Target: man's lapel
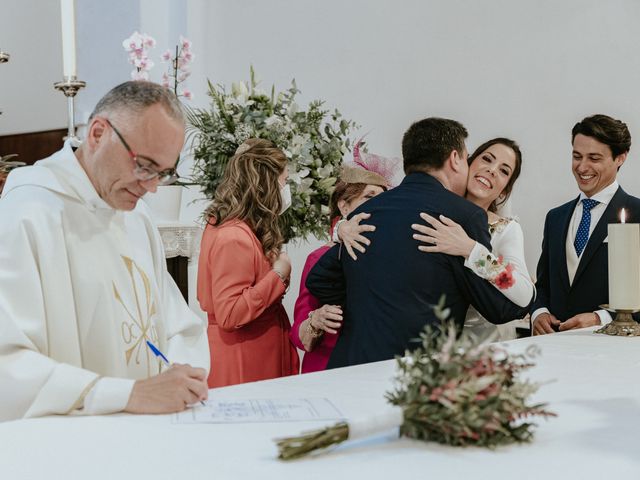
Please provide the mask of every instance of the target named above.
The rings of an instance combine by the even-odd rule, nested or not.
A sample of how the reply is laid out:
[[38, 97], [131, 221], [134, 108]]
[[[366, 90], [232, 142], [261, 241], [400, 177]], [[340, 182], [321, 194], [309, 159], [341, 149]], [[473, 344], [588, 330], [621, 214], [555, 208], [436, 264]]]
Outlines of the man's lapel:
[[579, 198], [578, 196], [574, 201], [569, 204], [567, 209], [561, 214], [560, 221], [561, 222], [560, 226], [562, 234], [559, 245], [557, 245], [557, 250], [560, 254], [560, 258], [557, 264], [560, 266], [561, 278], [562, 284], [568, 292], [570, 286], [568, 273], [566, 251], [566, 244], [569, 226], [571, 218]]
[[600, 219], [593, 232], [590, 236], [577, 268], [573, 283], [574, 285], [584, 271], [595, 253], [602, 245], [608, 233], [608, 223], [617, 223], [620, 210], [624, 206], [626, 193], [619, 187], [609, 203], [606, 209]]

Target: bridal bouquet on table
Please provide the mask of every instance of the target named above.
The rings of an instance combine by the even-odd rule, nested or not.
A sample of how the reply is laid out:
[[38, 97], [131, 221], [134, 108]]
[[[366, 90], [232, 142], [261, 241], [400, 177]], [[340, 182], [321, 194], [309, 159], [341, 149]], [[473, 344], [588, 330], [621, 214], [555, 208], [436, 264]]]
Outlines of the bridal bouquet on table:
[[533, 437], [534, 424], [529, 419], [534, 416], [547, 417], [556, 415], [546, 409], [546, 404], [529, 404], [528, 399], [538, 389], [538, 385], [519, 378], [521, 372], [533, 366], [532, 359], [538, 354], [537, 347], [532, 346], [522, 354], [513, 354], [495, 344], [474, 345], [474, 341], [465, 331], [458, 339], [455, 324], [446, 321], [449, 314], [442, 300], [434, 309], [444, 325], [441, 332], [427, 327], [421, 335], [422, 346], [397, 361], [399, 370], [394, 391], [387, 393], [387, 400], [394, 406], [386, 413], [358, 422], [342, 422], [324, 429], [277, 440], [280, 459], [287, 460], [303, 457], [315, 451], [352, 439], [371, 435], [399, 427], [400, 435], [424, 441], [431, 441], [454, 446], [476, 446], [492, 448], [507, 444], [529, 442]]
[[276, 93], [274, 86], [269, 93], [261, 89], [252, 67], [249, 81], [233, 83], [230, 90], [221, 85], [214, 85], [210, 81], [208, 87], [211, 104], [209, 109], [193, 109], [187, 112], [194, 155], [194, 178], [207, 198], [213, 198], [227, 164], [239, 146], [248, 138], [254, 137], [270, 140], [283, 150], [289, 160], [289, 181], [292, 193], [292, 205], [281, 217], [285, 239], [305, 238], [312, 234], [319, 238], [326, 238], [329, 227], [329, 199], [338, 176], [343, 156], [352, 148], [348, 133], [357, 126], [351, 121], [343, 119], [338, 109], [331, 112], [323, 108], [323, 100], [312, 101], [305, 109], [300, 107], [296, 101], [296, 95], [300, 92], [293, 80], [289, 89]]

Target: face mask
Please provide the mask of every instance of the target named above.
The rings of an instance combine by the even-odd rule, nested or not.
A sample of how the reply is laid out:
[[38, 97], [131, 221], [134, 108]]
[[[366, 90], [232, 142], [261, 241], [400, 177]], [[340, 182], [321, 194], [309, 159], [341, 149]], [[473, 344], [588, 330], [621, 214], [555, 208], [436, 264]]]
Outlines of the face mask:
[[292, 201], [290, 188], [289, 184], [285, 184], [280, 190], [281, 201], [282, 205], [280, 215], [284, 213], [291, 205]]

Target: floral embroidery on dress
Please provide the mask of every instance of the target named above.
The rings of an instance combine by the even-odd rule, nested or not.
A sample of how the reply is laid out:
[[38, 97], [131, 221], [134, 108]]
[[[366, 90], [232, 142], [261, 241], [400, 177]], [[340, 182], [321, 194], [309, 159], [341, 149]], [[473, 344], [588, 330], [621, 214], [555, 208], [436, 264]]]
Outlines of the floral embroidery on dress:
[[488, 224], [489, 232], [492, 237], [496, 233], [501, 233], [507, 226], [511, 221], [517, 221], [513, 218], [507, 217], [501, 217], [497, 221]]
[[474, 262], [474, 270], [478, 275], [494, 284], [500, 289], [508, 289], [516, 283], [513, 275], [514, 266], [509, 263], [505, 264], [502, 256], [497, 258], [490, 253], [487, 253], [484, 257], [480, 258]]

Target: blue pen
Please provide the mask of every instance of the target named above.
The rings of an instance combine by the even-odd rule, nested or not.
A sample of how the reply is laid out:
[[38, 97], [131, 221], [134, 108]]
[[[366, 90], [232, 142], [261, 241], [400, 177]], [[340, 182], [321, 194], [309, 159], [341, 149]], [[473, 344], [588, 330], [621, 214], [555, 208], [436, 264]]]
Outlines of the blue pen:
[[[166, 365], [170, 365], [170, 363], [166, 356], [152, 343], [148, 340], [146, 340], [146, 343], [149, 348], [154, 354], [155, 355], [163, 360], [166, 364]], [[201, 399], [200, 403], [204, 406], [205, 404]]]
[[148, 340], [146, 342], [151, 351], [158, 357], [162, 359], [167, 365], [171, 365], [169, 361], [161, 351], [152, 343]]

